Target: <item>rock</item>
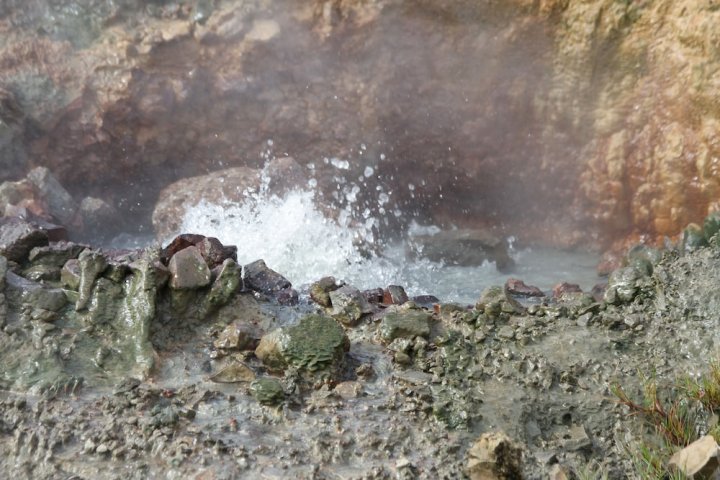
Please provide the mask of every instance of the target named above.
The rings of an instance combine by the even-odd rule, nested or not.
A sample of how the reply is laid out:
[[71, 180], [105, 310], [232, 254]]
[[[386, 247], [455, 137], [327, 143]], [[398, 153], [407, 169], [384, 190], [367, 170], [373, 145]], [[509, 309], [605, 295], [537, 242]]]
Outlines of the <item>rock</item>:
[[436, 296], [432, 295], [420, 295], [418, 296], [414, 296], [411, 300], [420, 307], [425, 308], [431, 309], [436, 304], [440, 303], [440, 300]]
[[[720, 211], [716, 211], [709, 214], [705, 219], [703, 223], [703, 233], [705, 238], [707, 242], [711, 242], [711, 240], [717, 233], [720, 229]], [[718, 244], [717, 240], [715, 243]]]
[[275, 294], [275, 298], [280, 305], [293, 306], [298, 304], [299, 300], [299, 293], [293, 288], [289, 287], [279, 291]]
[[152, 222], [158, 238], [162, 239], [178, 233], [187, 209], [196, 205], [202, 201], [206, 201], [210, 203], [220, 204], [224, 201], [242, 200], [244, 191], [259, 189], [260, 183], [260, 171], [246, 167], [237, 167], [211, 173], [206, 175], [182, 179], [164, 188], [160, 193], [152, 215]]
[[669, 461], [669, 467], [685, 475], [694, 479], [711, 479], [716, 478], [720, 464], [719, 456], [720, 450], [716, 441], [711, 435], [706, 435], [673, 455]]
[[513, 295], [527, 297], [541, 297], [546, 295], [537, 287], [526, 285], [522, 280], [514, 278], [509, 278], [505, 284], [505, 288], [507, 292]]
[[236, 350], [255, 349], [260, 337], [258, 329], [254, 326], [236, 321], [227, 326], [218, 336], [217, 340], [213, 342], [215, 348], [227, 350]]
[[411, 339], [418, 337], [429, 338], [432, 315], [424, 311], [390, 311], [384, 316], [381, 322], [379, 329], [380, 335], [384, 342], [389, 343], [396, 339], [401, 338]]
[[604, 300], [608, 303], [616, 305], [630, 302], [634, 299], [638, 289], [637, 281], [644, 277], [644, 273], [633, 267], [624, 267], [613, 272], [608, 279], [608, 284], [604, 296]]
[[31, 307], [52, 312], [59, 312], [67, 303], [67, 298], [63, 290], [55, 288], [48, 288], [38, 283], [30, 281], [11, 272], [7, 271], [5, 276], [6, 280], [7, 295], [13, 298], [14, 303], [31, 306]]
[[591, 449], [593, 444], [591, 439], [588, 435], [584, 425], [574, 425], [568, 429], [568, 431], [563, 435], [562, 439], [564, 448], [569, 451], [575, 451]]
[[475, 307], [476, 309], [492, 318], [497, 317], [503, 314], [521, 314], [525, 312], [524, 308], [521, 304], [511, 297], [503, 287], [497, 286], [492, 286], [485, 289], [481, 294], [480, 298]]
[[337, 395], [344, 399], [353, 399], [359, 397], [363, 392], [363, 386], [361, 382], [355, 381], [345, 381], [337, 384], [333, 390]]
[[77, 291], [79, 290], [81, 274], [80, 276], [80, 268], [78, 260], [72, 259], [66, 262], [61, 271], [60, 280], [63, 285], [70, 290]]
[[223, 246], [217, 238], [196, 234], [182, 234], [175, 237], [166, 247], [162, 249], [160, 257], [163, 263], [167, 265], [172, 257], [176, 253], [190, 246], [194, 246], [198, 248], [203, 258], [211, 269], [222, 264], [227, 259], [231, 259], [237, 263], [237, 247], [233, 246]]
[[325, 372], [334, 373], [339, 368], [343, 361], [345, 352], [349, 347], [349, 342], [341, 325], [331, 318], [319, 315], [307, 315], [300, 320], [297, 325], [281, 328], [263, 336], [255, 351], [256, 356], [271, 370], [279, 371], [284, 370], [287, 366], [291, 366], [301, 371], [312, 373]]
[[31, 223], [16, 217], [11, 217], [7, 218], [0, 218], [0, 255], [5, 256], [8, 260], [19, 263], [23, 263], [27, 258], [30, 252], [33, 248], [47, 246], [49, 242], [48, 235], [46, 231]]
[[501, 432], [490, 432], [482, 434], [468, 451], [468, 459], [465, 472], [471, 480], [510, 480], [522, 478], [521, 469], [522, 451], [508, 436]]
[[383, 304], [390, 304], [401, 305], [407, 302], [409, 299], [403, 287], [396, 285], [391, 285], [386, 288], [385, 293], [383, 300]]
[[290, 281], [277, 272], [269, 268], [263, 260], [258, 260], [243, 267], [243, 276], [246, 288], [257, 291], [270, 296], [274, 296], [278, 292], [292, 286]]
[[223, 261], [221, 266], [216, 269], [215, 279], [209, 291], [204, 299], [207, 305], [207, 310], [210, 311], [228, 303], [233, 296], [238, 290], [241, 284], [241, 269], [233, 259], [228, 258]]
[[170, 260], [168, 267], [170, 272], [170, 285], [173, 289], [180, 290], [191, 290], [201, 288], [210, 284], [211, 278], [211, 273], [208, 266], [197, 247], [193, 246], [189, 246], [175, 253]]
[[508, 253], [507, 244], [504, 240], [484, 230], [452, 230], [448, 231], [442, 231], [433, 235], [423, 235], [411, 236], [408, 241], [407, 252], [414, 257], [426, 258], [432, 261], [441, 262], [452, 265], [471, 266], [478, 266], [488, 261], [495, 262], [497, 269], [502, 272], [511, 270], [514, 264]]
[[230, 360], [227, 364], [220, 368], [218, 372], [209, 377], [210, 380], [217, 383], [231, 383], [250, 382], [254, 381], [256, 377], [255, 374], [248, 366], [241, 362], [236, 360]]
[[28, 172], [27, 179], [34, 184], [43, 200], [47, 203], [50, 214], [65, 226], [71, 226], [75, 221], [75, 217], [78, 209], [78, 205], [72, 197], [52, 174], [48, 168], [42, 167], [38, 167]]
[[376, 289], [364, 290], [362, 293], [365, 298], [370, 304], [375, 305], [380, 304], [384, 302], [385, 291], [381, 288], [374, 288]]
[[352, 286], [347, 285], [329, 292], [329, 295], [332, 306], [331, 313], [332, 317], [339, 321], [346, 326], [352, 326], [358, 323], [363, 316], [372, 312], [373, 310], [371, 306], [361, 292]]
[[294, 189], [306, 187], [308, 180], [306, 171], [294, 158], [287, 156], [273, 158], [264, 168], [262, 172], [268, 191], [273, 194], [281, 196]]
[[515, 332], [514, 328], [508, 325], [504, 325], [499, 329], [498, 334], [499, 337], [509, 340], [511, 340], [516, 337], [515, 336]]
[[552, 290], [552, 296], [557, 299], [561, 298], [567, 294], [582, 293], [582, 290], [579, 285], [565, 282], [562, 282], [555, 285]]
[[554, 464], [550, 470], [549, 475], [549, 480], [570, 480], [570, 476], [568, 472], [564, 467], [559, 464]]
[[282, 385], [277, 379], [268, 377], [262, 377], [252, 382], [250, 388], [251, 393], [260, 404], [272, 406], [280, 404], [284, 401], [285, 395]]
[[310, 285], [310, 298], [321, 306], [329, 309], [332, 305], [329, 293], [339, 288], [343, 285], [337, 282], [335, 278], [331, 276], [327, 277], [324, 277]]
[[47, 265], [60, 268], [64, 266], [66, 262], [72, 259], [77, 259], [82, 251], [89, 247], [66, 241], [54, 242], [46, 246], [32, 248], [27, 259], [34, 265]]
[[78, 256], [78, 264], [80, 276], [78, 290], [79, 296], [74, 309], [78, 311], [85, 309], [90, 300], [94, 284], [99, 275], [107, 268], [107, 261], [103, 255], [90, 249], [86, 249]]

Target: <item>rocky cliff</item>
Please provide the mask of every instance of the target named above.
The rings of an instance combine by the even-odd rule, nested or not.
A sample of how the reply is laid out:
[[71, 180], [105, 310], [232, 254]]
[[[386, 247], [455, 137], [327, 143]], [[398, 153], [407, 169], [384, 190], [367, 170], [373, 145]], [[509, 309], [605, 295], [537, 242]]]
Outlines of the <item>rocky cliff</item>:
[[75, 194], [100, 195], [141, 222], [147, 222], [160, 188], [177, 179], [235, 166], [259, 167], [270, 156], [292, 155], [301, 165], [313, 166], [318, 185], [329, 194], [342, 182], [372, 168], [360, 201], [394, 227], [418, 216], [445, 225], [497, 227], [514, 234], [561, 245], [592, 244], [605, 249], [613, 239], [643, 237], [650, 242], [679, 232], [688, 222], [701, 220], [720, 198], [716, 134], [720, 113], [719, 84], [720, 6], [708, 1], [518, 0], [512, 2], [345, 0], [303, 2], [274, 0], [149, 2], [104, 0], [82, 3], [33, 1], [3, 3], [0, 14], [0, 180], [19, 177], [32, 166], [47, 165]]

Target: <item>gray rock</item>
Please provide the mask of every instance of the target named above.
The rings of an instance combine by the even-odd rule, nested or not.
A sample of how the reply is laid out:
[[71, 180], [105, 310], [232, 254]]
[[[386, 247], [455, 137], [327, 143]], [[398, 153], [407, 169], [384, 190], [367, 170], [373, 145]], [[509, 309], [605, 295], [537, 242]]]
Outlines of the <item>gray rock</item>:
[[352, 286], [347, 285], [328, 293], [332, 305], [331, 316], [345, 325], [351, 326], [356, 324], [363, 316], [373, 311], [371, 306], [361, 292]]
[[398, 311], [387, 313], [383, 318], [380, 327], [380, 335], [385, 342], [389, 343], [398, 338], [406, 338], [411, 339], [418, 336], [427, 338], [430, 334], [430, 328], [432, 316], [428, 313], [423, 311]]
[[34, 282], [8, 271], [6, 272], [7, 292], [13, 299], [17, 305], [28, 305], [33, 308], [45, 310], [52, 312], [57, 312], [63, 308], [67, 302], [67, 298], [62, 289], [52, 288], [48, 288], [38, 283]]
[[60, 278], [62, 285], [71, 290], [75, 291], [79, 291], [80, 281], [80, 268], [79, 263], [77, 259], [72, 259], [67, 261], [61, 270]]
[[273, 295], [280, 291], [292, 287], [291, 282], [277, 272], [269, 268], [263, 260], [258, 260], [243, 267], [245, 287], [262, 293], [268, 295]]
[[504, 325], [506, 326], [501, 327], [498, 332], [498, 336], [505, 339], [511, 340], [516, 337], [515, 336], [515, 330], [510, 326], [508, 325]]
[[23, 264], [31, 250], [36, 247], [47, 246], [49, 242], [47, 232], [31, 223], [16, 217], [9, 217], [11, 218], [0, 219], [0, 255], [5, 256], [8, 260]]
[[175, 289], [180, 290], [190, 290], [204, 287], [210, 284], [211, 278], [211, 272], [208, 266], [197, 247], [190, 246], [174, 254], [170, 261], [168, 266], [170, 273], [170, 286]]
[[592, 441], [583, 425], [576, 425], [569, 428], [569, 429], [563, 436], [563, 447], [569, 451], [573, 451], [584, 450], [592, 448]]
[[29, 261], [34, 265], [45, 265], [54, 266], [60, 268], [70, 259], [77, 259], [81, 252], [88, 247], [67, 241], [62, 241], [58, 242], [54, 242], [48, 246], [36, 247], [31, 250], [28, 256]]
[[80, 275], [78, 288], [79, 296], [74, 309], [78, 311], [85, 309], [91, 297], [93, 286], [96, 280], [107, 267], [107, 261], [105, 257], [98, 252], [87, 249], [78, 256], [78, 264]]
[[638, 287], [637, 283], [639, 279], [643, 278], [644, 273], [633, 266], [618, 269], [612, 272], [608, 280], [608, 285], [604, 295], [604, 300], [608, 303], [617, 305], [631, 302], [635, 297], [638, 291]]
[[78, 209], [78, 205], [72, 197], [46, 167], [37, 167], [29, 172], [27, 177], [36, 187], [38, 192], [48, 205], [49, 213], [64, 225], [70, 225], [74, 220]]
[[409, 299], [403, 287], [398, 285], [390, 285], [387, 287], [387, 291], [390, 297], [392, 304], [399, 305], [406, 303]]

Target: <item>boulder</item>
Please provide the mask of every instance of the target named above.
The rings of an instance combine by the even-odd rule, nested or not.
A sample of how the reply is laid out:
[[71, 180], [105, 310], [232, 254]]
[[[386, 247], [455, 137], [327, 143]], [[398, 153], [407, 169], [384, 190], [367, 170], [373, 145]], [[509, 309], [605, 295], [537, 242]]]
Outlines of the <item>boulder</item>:
[[680, 472], [686, 476], [697, 480], [717, 478], [718, 472], [720, 468], [720, 449], [714, 438], [710, 435], [706, 435], [673, 455], [669, 461], [670, 468]]
[[170, 285], [173, 289], [180, 290], [191, 290], [201, 288], [210, 284], [211, 278], [211, 272], [197, 247], [193, 246], [189, 246], [173, 255], [168, 266], [170, 273]]
[[67, 298], [62, 289], [47, 287], [39, 283], [31, 281], [8, 270], [5, 275], [7, 286], [7, 294], [16, 305], [27, 305], [33, 308], [53, 312], [59, 312], [67, 303]]
[[521, 314], [525, 312], [525, 308], [518, 302], [510, 296], [504, 287], [496, 286], [486, 287], [481, 294], [480, 298], [476, 304], [475, 308], [488, 316], [492, 318], [497, 317], [503, 314], [509, 315], [514, 314]]
[[270, 369], [276, 371], [281, 371], [290, 366], [304, 372], [312, 374], [323, 373], [335, 374], [343, 362], [345, 353], [349, 348], [349, 341], [341, 325], [332, 318], [320, 315], [309, 315], [304, 317], [295, 325], [278, 329], [262, 337], [258, 346], [255, 351], [256, 356]]
[[522, 451], [504, 432], [488, 432], [481, 435], [469, 450], [467, 456], [466, 473], [471, 480], [513, 480], [522, 478], [521, 469]]
[[566, 282], [560, 282], [554, 286], [552, 290], [552, 294], [553, 298], [558, 299], [569, 294], [582, 293], [582, 290], [578, 284], [574, 284]]
[[260, 170], [245, 167], [238, 167], [218, 171], [205, 175], [182, 179], [164, 188], [160, 193], [152, 215], [152, 223], [158, 238], [163, 239], [179, 232], [186, 212], [190, 208], [205, 200], [210, 203], [221, 204], [226, 201], [242, 201], [244, 192], [258, 190], [260, 186]]
[[70, 194], [52, 174], [48, 168], [42, 167], [37, 167], [28, 173], [27, 178], [36, 188], [40, 196], [46, 203], [48, 207], [48, 213], [60, 222], [63, 226], [69, 226], [73, 224], [78, 210], [78, 205]]
[[409, 299], [403, 287], [398, 285], [389, 285], [384, 292], [383, 299], [383, 304], [388, 304], [401, 305], [407, 302]]

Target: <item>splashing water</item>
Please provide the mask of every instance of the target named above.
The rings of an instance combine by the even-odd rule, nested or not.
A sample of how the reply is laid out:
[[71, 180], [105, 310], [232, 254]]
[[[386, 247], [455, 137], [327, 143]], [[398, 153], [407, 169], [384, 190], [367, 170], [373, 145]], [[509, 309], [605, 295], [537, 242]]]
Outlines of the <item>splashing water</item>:
[[[373, 243], [372, 220], [355, 225], [350, 221], [352, 205], [346, 206], [336, 220], [328, 219], [315, 205], [315, 191], [308, 189], [295, 189], [282, 196], [272, 195], [263, 187], [260, 192], [249, 194], [243, 204], [229, 201], [218, 204], [202, 202], [187, 211], [181, 231], [201, 233], [219, 238], [222, 243], [238, 245], [238, 260], [242, 265], [261, 258], [272, 268], [290, 279], [296, 287], [306, 286], [324, 276], [332, 275], [362, 289], [382, 287], [393, 284], [403, 285], [410, 295], [434, 294], [444, 301], [472, 303], [484, 288], [493, 284], [502, 284], [509, 276], [498, 272], [492, 262], [475, 267], [448, 266], [422, 259], [406, 260], [403, 244], [385, 245], [381, 253], [369, 255], [361, 253], [357, 242]], [[546, 290], [559, 281], [568, 280], [580, 283], [584, 289], [590, 288], [597, 280], [594, 267], [598, 259], [592, 255], [542, 250], [526, 250], [512, 253], [518, 267], [513, 274]], [[436, 227], [422, 229], [414, 225], [415, 232], [430, 233], [438, 231]]]

